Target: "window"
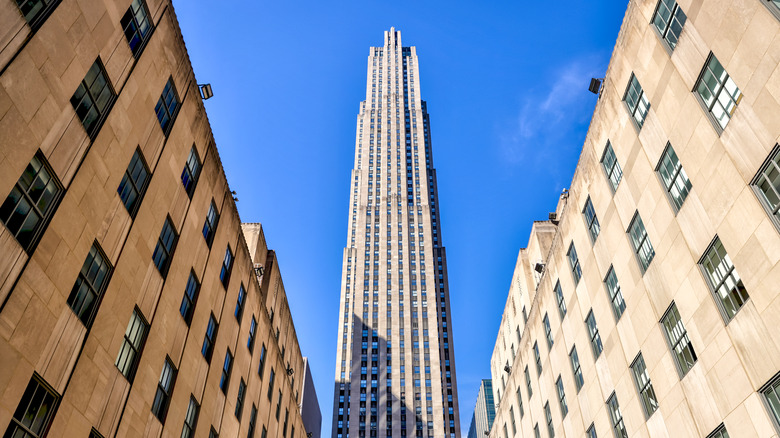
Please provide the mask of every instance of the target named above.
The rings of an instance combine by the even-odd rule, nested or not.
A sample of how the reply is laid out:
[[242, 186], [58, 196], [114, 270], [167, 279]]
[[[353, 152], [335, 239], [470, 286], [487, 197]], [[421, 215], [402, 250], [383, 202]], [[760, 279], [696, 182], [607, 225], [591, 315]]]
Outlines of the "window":
[[117, 191], [123, 204], [131, 216], [134, 217], [145, 192], [149, 178], [149, 171], [140, 151], [141, 150], [137, 148], [134, 154], [119, 186]]
[[603, 349], [601, 340], [594, 316], [592, 310], [588, 314], [585, 321], [587, 326], [593, 352], [594, 356], [594, 359], [599, 357]]
[[537, 422], [534, 426], [534, 434], [535, 438], [541, 438], [541, 436], [539, 430], [538, 424]]
[[182, 300], [180, 307], [180, 313], [188, 326], [190, 325], [195, 305], [197, 301], [200, 285], [193, 271], [191, 271], [188, 280]]
[[649, 111], [650, 103], [645, 94], [635, 75], [632, 73], [629, 84], [623, 99], [634, 121], [637, 128], [641, 129]]
[[561, 375], [559, 375], [556, 382], [556, 387], [557, 393], [559, 400], [562, 416], [564, 417], [568, 414], [568, 409], [566, 401], [564, 388], [562, 380]]
[[209, 320], [202, 347], [202, 356], [206, 359], [207, 363], [210, 363], [212, 356], [218, 330], [218, 324], [212, 312]]
[[263, 343], [261, 347], [258, 371], [259, 378], [262, 380], [264, 371], [264, 368], [266, 360], [267, 350], [265, 344]]
[[751, 186], [761, 202], [761, 203], [774, 222], [776, 227], [780, 228], [780, 146], [776, 145], [765, 163], [751, 182]]
[[658, 402], [642, 355], [641, 351], [631, 365], [632, 372], [634, 379], [646, 417], [650, 416], [658, 409]]
[[729, 438], [729, 435], [723, 423], [721, 423], [714, 431], [709, 434], [706, 438]]
[[82, 123], [90, 139], [94, 139], [100, 127], [108, 114], [115, 99], [115, 95], [99, 57], [93, 64], [87, 72], [85, 77], [79, 85], [70, 101], [79, 119]]
[[103, 293], [106, 287], [111, 274], [112, 268], [96, 242], [92, 246], [83, 265], [67, 301], [70, 307], [86, 327], [90, 327], [93, 318]]
[[248, 424], [248, 429], [247, 438], [253, 438], [255, 430], [256, 424], [257, 412], [257, 408], [255, 404], [253, 403], [251, 411], [249, 425]]
[[155, 111], [159, 122], [165, 136], [168, 135], [177, 115], [180, 103], [172, 78], [169, 79], [164, 87], [162, 94], [155, 107]]
[[247, 345], [247, 347], [251, 353], [253, 352], [256, 330], [256, 319], [253, 314], [251, 321], [249, 335]]
[[584, 383], [581, 367], [576, 349], [576, 346], [573, 346], [571, 351], [569, 355], [572, 368], [575, 385], [578, 394], [580, 390], [583, 387]]
[[780, 0], [762, 0], [762, 3], [769, 8], [770, 11], [779, 19], [780, 19]]
[[169, 217], [166, 219], [153, 254], [153, 259], [154, 263], [161, 275], [166, 278], [171, 258], [173, 254], [178, 236]]
[[601, 159], [601, 163], [611, 187], [614, 193], [622, 179], [622, 170], [609, 140], [606, 145]]
[[640, 264], [643, 273], [646, 271], [655, 254], [654, 250], [648, 236], [645, 227], [637, 210], [627, 232], [629, 234], [630, 240], [636, 256]]
[[539, 377], [541, 377], [542, 370], [542, 366], [541, 361], [538, 345], [538, 342], [535, 342], [533, 347], [536, 366]]
[[697, 362], [697, 357], [674, 302], [673, 301], [669, 308], [664, 315], [661, 320], [662, 325], [674, 359], [681, 377], [685, 375], [693, 366]]
[[265, 426], [262, 427], [261, 438], [266, 438], [267, 436], [267, 430]]
[[524, 370], [525, 376], [525, 378], [528, 394], [529, 401], [532, 396], [533, 393], [531, 383], [530, 374], [527, 365]]
[[523, 404], [520, 387], [518, 385], [518, 387], [516, 391], [516, 396], [519, 410], [521, 419], [523, 418], [524, 414], [524, 409]]
[[[233, 260], [233, 253], [228, 245], [223, 261], [223, 263], [220, 274], [220, 280], [223, 286], [227, 287], [229, 282]], [[240, 319], [238, 312], [239, 308], [237, 303], [236, 312], [236, 317]]]
[[148, 323], [136, 307], [133, 312], [127, 327], [121, 347], [115, 363], [120, 372], [127, 378], [129, 382], [133, 381], [149, 327]]
[[289, 409], [285, 409], [285, 414], [283, 424], [283, 431], [282, 433], [283, 437], [286, 437], [287, 428], [288, 424], [289, 416]]
[[620, 286], [613, 267], [611, 265], [604, 281], [616, 320], [620, 319], [625, 310], [625, 302], [622, 296]]
[[559, 312], [561, 319], [565, 316], [567, 311], [566, 306], [559, 280], [558, 282], [557, 280], [554, 290], [558, 306]]
[[692, 185], [675, 152], [670, 143], [667, 143], [666, 148], [656, 169], [659, 174], [675, 212], [679, 210], [690, 192]]
[[598, 438], [596, 432], [594, 423], [591, 423], [591, 424], [587, 430], [586, 433], [586, 438]]
[[278, 392], [278, 399], [276, 408], [275, 415], [276, 420], [279, 420], [281, 408], [282, 398], [282, 392], [280, 389]]
[[774, 423], [777, 428], [780, 428], [780, 373], [778, 373], [763, 387], [758, 391], [761, 393], [772, 418], [774, 419]]
[[235, 415], [239, 422], [241, 421], [242, 412], [246, 389], [246, 384], [241, 377], [237, 395], [237, 399], [235, 409]]
[[547, 424], [548, 432], [550, 438], [552, 438], [555, 436], [554, 431], [552, 420], [552, 416], [551, 411], [549, 406], [549, 402], [546, 402], [544, 406], [545, 416]]
[[194, 434], [197, 423], [199, 411], [199, 405], [193, 395], [191, 395], [187, 411], [185, 417], [185, 419], [181, 434], [181, 438], [191, 438]]
[[567, 255], [568, 260], [571, 268], [573, 277], [574, 277], [575, 285], [578, 283], [582, 275], [582, 273], [574, 243], [572, 242], [568, 250]]
[[704, 272], [710, 287], [716, 297], [716, 301], [726, 321], [730, 321], [749, 298], [743, 283], [719, 238], [716, 236], [709, 248], [699, 262]]
[[161, 374], [152, 407], [152, 411], [159, 421], [164, 424], [167, 414], [168, 408], [175, 382], [177, 372], [172, 362], [168, 356], [166, 359]]
[[626, 430], [621, 412], [620, 411], [619, 404], [615, 393], [613, 392], [607, 401], [607, 405], [609, 414], [613, 428], [614, 432], [616, 438], [628, 438], [627, 430]]
[[0, 207], [0, 218], [8, 230], [28, 254], [32, 253], [35, 246], [43, 233], [44, 229], [54, 213], [62, 195], [63, 189], [56, 176], [49, 166], [43, 155], [39, 150], [27, 166], [7, 197]]
[[696, 84], [695, 88], [696, 94], [707, 111], [710, 118], [715, 124], [716, 128], [719, 132], [725, 128], [742, 98], [742, 93], [717, 59], [711, 52], [708, 60], [704, 67]]
[[208, 247], [211, 248], [219, 218], [216, 206], [212, 200], [210, 207], [205, 220], [202, 232], [203, 235]]
[[219, 386], [223, 393], [226, 394], [228, 388], [230, 376], [232, 369], [233, 356], [228, 348], [226, 353], [221, 376], [220, 384]]
[[[182, 183], [190, 199], [191, 199], [198, 181], [200, 172], [202, 165], [195, 146], [193, 145], [182, 172], [181, 177]], [[206, 235], [206, 227], [204, 224], [204, 238]], [[207, 242], [209, 242], [209, 248], [211, 243], [207, 237]], [[214, 224], [214, 230], [216, 227], [216, 221]], [[211, 215], [211, 209], [208, 214]], [[212, 201], [212, 203], [212, 209], [214, 206]], [[209, 219], [207, 216], [207, 224]]]
[[[240, 322], [242, 317], [245, 303], [246, 299], [246, 295], [245, 290], [243, 284], [241, 284], [239, 290], [235, 309], [234, 314], [237, 320]], [[224, 270], [224, 265], [223, 268]]]
[[600, 230], [600, 226], [590, 197], [588, 197], [585, 204], [583, 211], [582, 211], [592, 242], [595, 242], [599, 234]]
[[512, 434], [515, 435], [517, 431], [516, 427], [516, 423], [515, 419], [514, 410], [512, 406], [510, 406], [509, 414], [511, 421], [512, 430]]
[[271, 401], [273, 392], [274, 384], [275, 373], [273, 367], [272, 367], [270, 372], [269, 381], [269, 386], [267, 396], [269, 401]]
[[151, 33], [151, 26], [144, 0], [134, 0], [122, 18], [120, 22], [131, 50], [134, 56], [138, 57]]
[[25, 19], [31, 27], [33, 31], [37, 30], [60, 2], [60, 0], [17, 0], [16, 3]]
[[548, 315], [546, 312], [543, 319], [543, 323], [548, 347], [551, 350], [553, 343], [553, 338], [551, 332], [551, 328]]
[[676, 46], [687, 18], [685, 14], [675, 0], [659, 0], [652, 21], [656, 29], [663, 40], [672, 51]]
[[56, 411], [60, 397], [38, 374], [34, 374], [30, 380], [9, 424], [4, 437], [36, 438], [45, 436]]

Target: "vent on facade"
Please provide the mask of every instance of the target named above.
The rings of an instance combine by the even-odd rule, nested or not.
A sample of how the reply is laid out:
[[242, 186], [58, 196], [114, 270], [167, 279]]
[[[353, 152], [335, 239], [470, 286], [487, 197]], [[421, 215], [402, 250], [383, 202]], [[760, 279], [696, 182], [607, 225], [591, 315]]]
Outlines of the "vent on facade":
[[508, 365], [507, 365], [504, 367], [504, 371], [508, 373], [511, 373], [512, 370], [510, 366]]
[[541, 274], [544, 272], [545, 264], [540, 262], [537, 262], [534, 267], [534, 270], [540, 274]]
[[553, 223], [557, 224], [557, 213], [555, 212], [550, 212], [548, 215], [549, 221], [553, 222]]
[[603, 84], [604, 78], [592, 78], [589, 86], [588, 89], [591, 93], [598, 95], [600, 97], [603, 88]]

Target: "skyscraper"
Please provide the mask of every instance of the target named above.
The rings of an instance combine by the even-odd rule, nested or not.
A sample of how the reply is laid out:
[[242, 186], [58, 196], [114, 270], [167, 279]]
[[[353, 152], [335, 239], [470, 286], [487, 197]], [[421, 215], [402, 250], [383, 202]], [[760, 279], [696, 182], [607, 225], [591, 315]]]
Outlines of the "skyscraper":
[[467, 438], [480, 438], [486, 436], [491, 429], [495, 416], [495, 404], [493, 396], [492, 383], [492, 379], [484, 379], [480, 381], [480, 386]]
[[415, 47], [402, 46], [400, 32], [392, 28], [384, 33], [383, 46], [369, 48], [366, 100], [361, 103], [357, 123], [354, 167], [350, 181], [350, 207], [347, 243], [343, 256], [339, 333], [335, 381], [332, 437], [337, 438], [426, 436], [439, 438], [460, 436], [452, 332], [447, 316], [449, 304], [445, 249], [442, 244], [435, 170], [433, 166], [429, 119], [425, 102], [421, 100], [418, 60]]

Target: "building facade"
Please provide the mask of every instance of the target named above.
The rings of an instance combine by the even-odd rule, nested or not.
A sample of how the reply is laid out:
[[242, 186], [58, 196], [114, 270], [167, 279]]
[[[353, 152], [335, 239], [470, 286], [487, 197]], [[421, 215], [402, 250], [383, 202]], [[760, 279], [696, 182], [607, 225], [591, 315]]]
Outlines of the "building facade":
[[495, 415], [495, 405], [492, 387], [492, 381], [489, 379], [482, 379], [480, 385], [473, 415], [468, 433], [468, 438], [481, 438], [488, 434], [494, 421]]
[[780, 289], [780, 222], [777, 215], [780, 202], [780, 146], [780, 6], [777, 1], [751, 0], [630, 0], [569, 191], [565, 190], [549, 220], [534, 223], [527, 248], [520, 250], [491, 362], [497, 409], [491, 438], [572, 436], [601, 437], [767, 437], [780, 435]]
[[357, 123], [354, 167], [350, 180], [349, 226], [343, 262], [332, 434], [333, 438], [425, 436], [454, 438], [460, 436], [452, 333], [450, 321], [445, 249], [442, 243], [435, 170], [433, 164], [429, 115], [421, 95], [416, 47], [403, 47], [400, 32], [392, 28], [385, 32], [383, 46], [370, 48], [367, 66], [366, 100], [361, 103]]
[[304, 370], [303, 372], [304, 380], [302, 388], [300, 410], [304, 427], [307, 433], [307, 438], [320, 438], [321, 434], [321, 429], [322, 417], [317, 395], [311, 371], [309, 358], [304, 356]]
[[5, 437], [223, 436], [303, 437], [305, 433], [297, 405], [302, 380], [303, 362], [274, 252], [268, 250], [259, 224], [242, 225], [224, 173], [171, 1], [165, 0], [37, 1], [0, 1], [0, 255], [0, 429]]

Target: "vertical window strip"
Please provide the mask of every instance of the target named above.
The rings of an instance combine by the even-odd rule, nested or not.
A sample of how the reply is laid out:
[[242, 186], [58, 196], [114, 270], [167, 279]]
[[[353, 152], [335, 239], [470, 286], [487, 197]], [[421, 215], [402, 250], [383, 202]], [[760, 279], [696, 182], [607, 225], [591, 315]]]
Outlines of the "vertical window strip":
[[674, 150], [669, 142], [667, 146], [658, 165], [657, 170], [665, 187], [668, 196], [673, 205], [675, 211], [679, 211], [685, 200], [693, 187]]
[[672, 354], [681, 376], [684, 376], [697, 361], [697, 356], [688, 336], [674, 301], [661, 320], [667, 340], [670, 346]]
[[700, 262], [712, 291], [715, 295], [721, 309], [727, 322], [731, 320], [741, 308], [749, 298], [749, 296], [737, 271], [721, 242], [717, 236]]
[[625, 310], [625, 302], [622, 296], [619, 283], [613, 268], [611, 265], [607, 275], [604, 281], [608, 292], [610, 300], [616, 320], [620, 319]]
[[590, 237], [592, 242], [595, 242], [600, 232], [600, 226], [590, 197], [587, 198], [582, 214], [583, 213], [585, 219], [586, 225], [588, 228]]

